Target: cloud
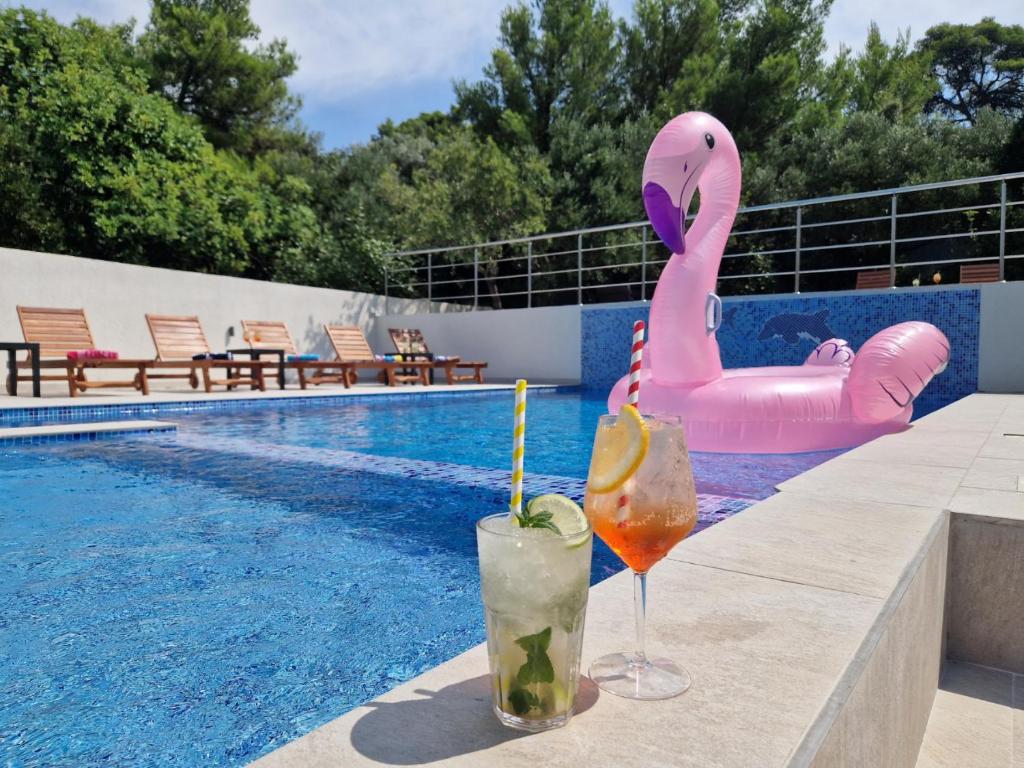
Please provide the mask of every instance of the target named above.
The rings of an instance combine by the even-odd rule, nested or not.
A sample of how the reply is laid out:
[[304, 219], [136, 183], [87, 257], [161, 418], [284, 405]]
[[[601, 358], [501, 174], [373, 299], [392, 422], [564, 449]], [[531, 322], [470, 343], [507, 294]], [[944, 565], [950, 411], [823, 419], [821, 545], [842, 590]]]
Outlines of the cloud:
[[[290, 85], [312, 105], [340, 104], [376, 91], [386, 101], [389, 88], [407, 92], [413, 84], [447, 82], [456, 77], [477, 78], [496, 41], [501, 10], [515, 0], [252, 0], [251, 12], [265, 40], [283, 37], [300, 58], [299, 68]], [[973, 22], [988, 14], [1005, 23], [1024, 23], [1024, 11], [1019, 0], [903, 0], [836, 0], [824, 31], [830, 56], [836, 53], [841, 42], [858, 51], [863, 45], [870, 21], [876, 19], [886, 40], [894, 40], [898, 32], [910, 26], [914, 37], [920, 37], [929, 26], [942, 21]], [[134, 17], [142, 27], [149, 14], [149, 0], [26, 0], [31, 7], [44, 8], [63, 22], [84, 14], [106, 23]], [[616, 15], [629, 15], [633, 0], [609, 0]], [[14, 4], [9, 0], [0, 0], [0, 4]]]
[[25, 6], [38, 10], [44, 10], [61, 22], [67, 23], [80, 16], [91, 18], [105, 24], [115, 22], [122, 23], [133, 17], [141, 24], [149, 17], [149, 0], [4, 0], [0, 2], [0, 7]]
[[1024, 7], [1019, 0], [973, 0], [967, 3], [960, 0], [904, 0], [898, 3], [891, 0], [836, 0], [825, 25], [825, 38], [828, 45], [828, 57], [835, 55], [842, 43], [856, 52], [863, 49], [870, 23], [876, 21], [884, 39], [894, 42], [898, 34], [910, 28], [912, 41], [920, 39], [929, 27], [942, 22], [975, 24], [987, 15], [1004, 24], [1024, 24]]
[[365, 1], [294, 0], [285, 4], [276, 0], [253, 0], [252, 14], [266, 38], [284, 37], [300, 57], [299, 70], [294, 79], [295, 89], [309, 99], [328, 103], [345, 99], [359, 93], [423, 81], [476, 75], [497, 37], [498, 18], [507, 0], [434, 0], [426, 2]]
[[[310, 102], [325, 103], [339, 102], [368, 91], [426, 81], [476, 76], [497, 38], [499, 16], [509, 0], [421, 0], [414, 2], [359, 0], [251, 0], [251, 16], [261, 28], [261, 39], [285, 38], [290, 48], [300, 56], [299, 70], [292, 79], [292, 87]], [[149, 0], [27, 0], [26, 5], [47, 11], [63, 23], [82, 15], [107, 23], [135, 18], [141, 29], [149, 15]]]

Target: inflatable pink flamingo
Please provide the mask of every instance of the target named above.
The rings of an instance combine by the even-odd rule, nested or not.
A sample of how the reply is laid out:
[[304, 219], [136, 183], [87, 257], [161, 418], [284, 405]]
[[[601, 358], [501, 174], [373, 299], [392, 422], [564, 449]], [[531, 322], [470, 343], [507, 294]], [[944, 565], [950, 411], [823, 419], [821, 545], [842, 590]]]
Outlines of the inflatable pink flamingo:
[[[874, 335], [855, 353], [843, 339], [823, 341], [803, 365], [723, 370], [715, 333], [721, 317], [721, 302], [714, 293], [720, 262], [738, 208], [741, 179], [740, 158], [731, 134], [715, 117], [692, 111], [674, 118], [656, 135], [647, 155], [642, 178], [644, 204], [653, 228], [672, 254], [660, 277], [651, 305], [648, 341], [641, 378], [641, 409], [646, 412], [680, 415], [692, 450], [725, 452], [786, 453], [849, 447], [906, 427], [912, 412], [911, 402], [947, 364], [951, 347], [941, 330], [925, 322], [903, 322]], [[609, 396], [609, 408], [614, 414], [626, 400], [627, 377], [617, 383]], [[690, 231], [685, 230], [686, 211], [697, 188], [700, 192], [699, 209]]]

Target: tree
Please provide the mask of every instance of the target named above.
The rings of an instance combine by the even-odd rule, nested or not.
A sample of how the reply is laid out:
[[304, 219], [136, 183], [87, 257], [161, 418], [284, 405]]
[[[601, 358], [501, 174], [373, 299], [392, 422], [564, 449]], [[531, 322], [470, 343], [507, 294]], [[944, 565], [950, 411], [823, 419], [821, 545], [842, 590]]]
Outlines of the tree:
[[[621, 22], [619, 28], [622, 54], [619, 67], [626, 112], [635, 117], [655, 110], [673, 86], [687, 92], [696, 103], [704, 101], [707, 89], [701, 85], [710, 83], [722, 57], [723, 39], [719, 5], [713, 0], [635, 0], [632, 22]], [[678, 85], [681, 78], [686, 85]]]
[[45, 14], [9, 8], [0, 14], [0, 132], [0, 210], [11, 212], [15, 228], [4, 232], [7, 243], [97, 258], [228, 274], [269, 275], [281, 254], [307, 250], [317, 234], [299, 181], [272, 178], [269, 170], [256, 171], [234, 154], [216, 152], [193, 119], [177, 112], [169, 101], [148, 91], [144, 73], [134, 65], [124, 28], [103, 28], [88, 22], [63, 27]]
[[553, 168], [564, 169], [553, 176], [552, 210], [548, 225], [553, 231], [639, 220], [645, 216], [641, 200], [639, 176], [651, 138], [659, 127], [649, 114], [617, 124], [604, 122], [590, 126], [577, 119], [562, 118], [554, 125], [549, 161]]
[[138, 54], [148, 73], [150, 88], [168, 97], [180, 111], [196, 115], [214, 146], [234, 148], [251, 155], [267, 144], [275, 144], [283, 139], [281, 128], [294, 118], [300, 104], [297, 98], [289, 94], [285, 80], [297, 70], [296, 57], [287, 49], [285, 41], [276, 39], [265, 45], [253, 45], [261, 30], [250, 18], [248, 0], [153, 0], [150, 21], [140, 38]]
[[1024, 27], [1017, 25], [1001, 25], [988, 16], [976, 25], [941, 24], [930, 28], [917, 48], [932, 59], [932, 72], [941, 86], [928, 103], [927, 110], [942, 114], [958, 122], [974, 125], [980, 111], [986, 107], [1015, 116], [1024, 115]]
[[516, 150], [510, 155], [502, 151], [492, 139], [479, 139], [470, 129], [458, 129], [429, 156], [425, 165], [414, 173], [410, 201], [402, 223], [407, 227], [406, 243], [414, 247], [484, 241], [499, 238], [530, 234], [541, 230], [546, 222], [550, 176], [546, 163], [534, 149]]
[[854, 75], [847, 108], [851, 112], [862, 111], [879, 113], [891, 120], [913, 119], [920, 115], [936, 87], [936, 81], [930, 70], [928, 57], [912, 50], [908, 31], [900, 33], [893, 45], [887, 44], [882, 38], [877, 25], [872, 21], [863, 52], [853, 61]]
[[[764, 146], [768, 138], [788, 125], [798, 112], [802, 102], [810, 98], [824, 48], [823, 24], [832, 0], [761, 0], [753, 8], [732, 25], [725, 47], [728, 68], [717, 77], [702, 105], [731, 128], [741, 151], [756, 151]], [[661, 114], [684, 108], [685, 91], [677, 88], [666, 105], [671, 108]]]
[[542, 153], [549, 149], [551, 128], [558, 116], [576, 117], [589, 121], [599, 121], [617, 102], [612, 75], [618, 54], [615, 23], [604, 0], [534, 0], [532, 7], [524, 4], [509, 7], [502, 15], [500, 25], [500, 47], [493, 52], [491, 62], [484, 70], [485, 80], [474, 84], [456, 83], [457, 116], [472, 123], [482, 135], [494, 137], [507, 146], [529, 139]]

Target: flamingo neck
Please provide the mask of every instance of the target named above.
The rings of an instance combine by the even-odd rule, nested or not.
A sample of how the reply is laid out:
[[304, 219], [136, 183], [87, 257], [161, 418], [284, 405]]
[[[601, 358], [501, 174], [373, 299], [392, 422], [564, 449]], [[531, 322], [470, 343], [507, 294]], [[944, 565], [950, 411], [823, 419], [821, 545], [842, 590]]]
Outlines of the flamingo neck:
[[685, 236], [686, 254], [673, 254], [662, 273], [652, 299], [649, 339], [652, 376], [656, 381], [676, 385], [695, 386], [720, 378], [723, 372], [715, 334], [706, 331], [706, 306], [708, 294], [714, 292], [721, 260], [738, 208], [740, 171], [738, 157], [724, 153], [712, 159], [699, 182], [700, 206], [693, 224]]

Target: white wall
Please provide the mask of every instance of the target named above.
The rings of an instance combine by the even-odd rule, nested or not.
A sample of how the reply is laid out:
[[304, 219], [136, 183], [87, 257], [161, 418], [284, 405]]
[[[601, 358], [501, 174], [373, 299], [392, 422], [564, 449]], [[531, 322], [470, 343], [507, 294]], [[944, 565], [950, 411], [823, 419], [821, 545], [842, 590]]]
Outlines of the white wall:
[[485, 372], [485, 380], [499, 382], [525, 378], [534, 383], [578, 383], [581, 376], [580, 341], [581, 307], [573, 306], [418, 315], [414, 318], [389, 315], [377, 319], [371, 341], [378, 352], [395, 350], [387, 331], [393, 327], [416, 327], [422, 331], [432, 352], [445, 355], [457, 355], [467, 360], [486, 360], [490, 366]]
[[1014, 393], [1024, 392], [1024, 282], [986, 284], [981, 287], [981, 314], [979, 348], [979, 390], [985, 392], [997, 392]]
[[[285, 320], [302, 351], [330, 354], [321, 326], [327, 321], [362, 325], [377, 352], [392, 351], [388, 327], [420, 327], [433, 352], [489, 361], [488, 381], [510, 381], [521, 376], [536, 382], [578, 383], [581, 376], [580, 344], [581, 308], [575, 305], [532, 309], [460, 312], [458, 306], [383, 297], [369, 294], [299, 286], [144, 267], [102, 261], [0, 248], [0, 340], [21, 340], [15, 305], [85, 308], [98, 347], [118, 350], [125, 357], [149, 357], [155, 354], [144, 319], [145, 313], [198, 314], [213, 349], [242, 346], [240, 319]], [[1024, 282], [981, 285], [979, 389], [989, 392], [1024, 392]]]
[[[97, 260], [0, 248], [0, 340], [22, 340], [16, 306], [84, 308], [98, 348], [118, 350], [123, 357], [152, 357], [155, 353], [144, 317], [145, 313], [198, 315], [212, 348], [243, 347], [241, 319], [285, 320], [299, 349], [324, 354], [330, 352], [322, 326], [325, 322], [357, 323], [369, 331], [375, 316], [385, 313], [385, 300], [382, 296], [146, 267]], [[430, 302], [390, 299], [387, 309], [397, 314], [428, 310]]]

